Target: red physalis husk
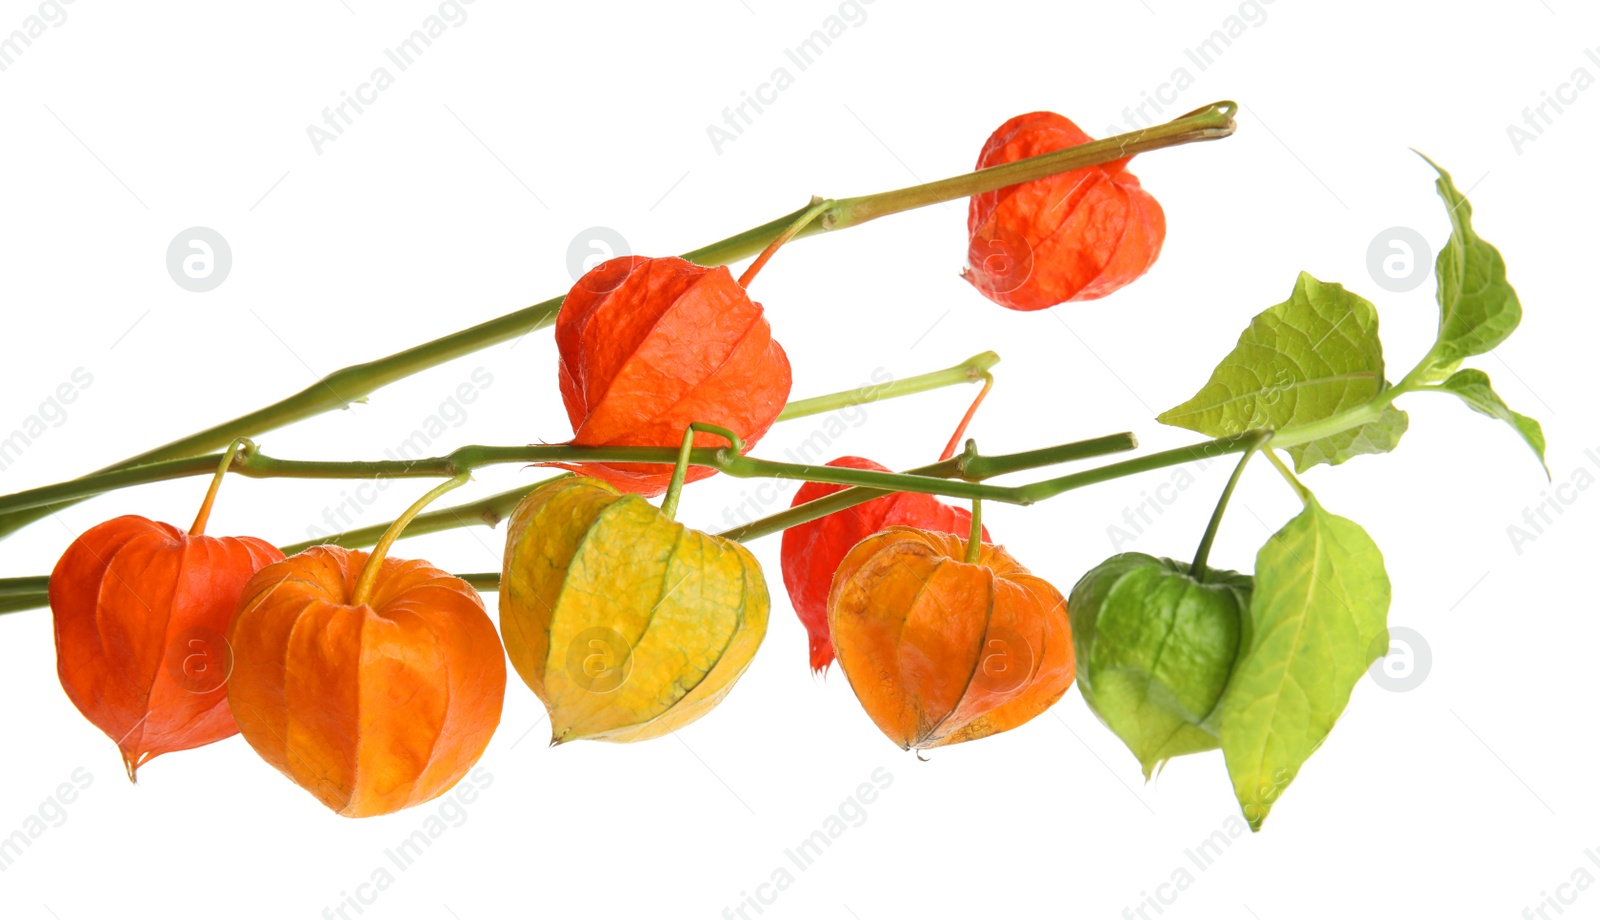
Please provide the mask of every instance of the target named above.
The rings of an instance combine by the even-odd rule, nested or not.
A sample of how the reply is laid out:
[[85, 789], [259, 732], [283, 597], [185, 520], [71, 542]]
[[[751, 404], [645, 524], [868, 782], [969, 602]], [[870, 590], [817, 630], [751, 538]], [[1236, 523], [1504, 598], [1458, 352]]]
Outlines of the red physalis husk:
[[[1110, 163], [1076, 170], [973, 196], [970, 200], [968, 269], [962, 275], [990, 300], [1015, 310], [1038, 310], [1069, 301], [1088, 300], [1107, 296], [1144, 274], [1156, 262], [1166, 233], [1163, 209], [1127, 169], [1128, 158]], [[1035, 112], [1011, 118], [991, 135], [978, 158], [977, 168], [986, 168], [1086, 143], [1093, 140], [1066, 117], [1050, 112]]]
[[257, 538], [193, 535], [171, 525], [128, 514], [92, 527], [70, 545], [52, 572], [49, 587], [61, 684], [78, 710], [119, 745], [130, 781], [138, 767], [160, 754], [202, 746], [238, 733], [225, 693], [232, 655], [224, 638], [245, 583], [261, 568], [284, 557], [278, 549]]
[[[810, 666], [815, 671], [824, 670], [836, 659], [829, 633], [827, 603], [834, 576], [846, 554], [860, 541], [893, 525], [964, 536], [971, 530], [971, 513], [967, 509], [948, 505], [931, 495], [916, 493], [894, 493], [786, 530], [783, 535], [780, 558], [784, 582], [794, 609], [809, 635]], [[846, 486], [808, 482], [801, 486], [792, 502], [792, 507], [839, 491]], [[861, 457], [845, 456], [829, 462], [828, 466], [888, 472], [886, 467]], [[985, 527], [982, 539], [989, 541], [989, 532]]]
[[[754, 303], [725, 267], [708, 268], [681, 259], [628, 256], [606, 261], [585, 274], [570, 291], [557, 317], [555, 335], [560, 357], [560, 389], [574, 432], [571, 445], [678, 447], [689, 423], [707, 422], [729, 428], [742, 438], [747, 450], [766, 433], [786, 405], [791, 387], [790, 364], [781, 346], [774, 339], [760, 303]], [[624, 491], [653, 496], [666, 490], [673, 468], [661, 464], [579, 463], [558, 465], [604, 481]], [[699, 432], [695, 443], [709, 447], [725, 445], [723, 438]], [[715, 471], [691, 466], [687, 481], [705, 479]]]

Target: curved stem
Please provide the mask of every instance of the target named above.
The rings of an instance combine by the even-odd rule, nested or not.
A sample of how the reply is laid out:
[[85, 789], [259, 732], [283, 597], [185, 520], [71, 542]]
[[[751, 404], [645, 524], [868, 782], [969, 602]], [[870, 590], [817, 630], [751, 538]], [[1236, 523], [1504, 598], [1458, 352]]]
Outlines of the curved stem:
[[[984, 385], [969, 407], [940, 456], [941, 460], [949, 458], [954, 455], [956, 449], [978, 409], [994, 385], [994, 376], [986, 371], [983, 374]], [[972, 442], [968, 441], [968, 447], [972, 450]]]
[[1266, 457], [1295, 492], [1303, 504], [1309, 504], [1313, 497], [1311, 491], [1301, 483], [1292, 471], [1286, 466], [1273, 449], [1269, 448], [1264, 452]]
[[[191, 456], [222, 447], [238, 437], [258, 434], [356, 402], [379, 388], [436, 365], [521, 336], [552, 324], [563, 298], [558, 296], [382, 358], [342, 368], [286, 399], [121, 461], [100, 472]], [[995, 190], [1020, 183], [1168, 147], [1223, 138], [1233, 134], [1237, 104], [1224, 101], [1204, 107], [1164, 124], [934, 182], [867, 196], [840, 199], [795, 234], [799, 237], [855, 226], [886, 215]], [[685, 259], [708, 265], [725, 264], [760, 252], [811, 208], [810, 204], [785, 216], [684, 254]], [[0, 538], [49, 514], [38, 505], [0, 513]]]
[[835, 203], [831, 200], [813, 196], [811, 204], [793, 223], [776, 237], [753, 261], [737, 281], [740, 287], [747, 289], [760, 271], [780, 248], [794, 237], [825, 210]]
[[742, 453], [744, 446], [743, 441], [732, 431], [723, 427], [707, 423], [694, 422], [686, 427], [678, 456], [661, 507], [662, 514], [669, 519], [674, 520], [682, 488], [685, 482], [696, 432], [706, 432], [718, 435], [726, 439], [735, 453]]
[[232, 442], [219, 463], [214, 476], [195, 519], [189, 531], [189, 536], [199, 536], [203, 534], [222, 481], [232, 463], [236, 453], [242, 448], [248, 451], [256, 449], [254, 444], [249, 438], [239, 438]]
[[1217, 534], [1226, 508], [1248, 462], [1271, 435], [1263, 431], [1254, 444], [1245, 450], [1224, 488], [1221, 494], [1191, 563], [1189, 573], [1197, 581], [1204, 582], [1206, 577], [1208, 556]]
[[442, 495], [466, 483], [470, 478], [470, 471], [464, 471], [449, 480], [433, 488], [414, 503], [393, 522], [372, 550], [359, 574], [351, 595], [350, 604], [357, 607], [366, 604], [371, 595], [380, 569], [390, 549], [409, 523], [430, 503]]

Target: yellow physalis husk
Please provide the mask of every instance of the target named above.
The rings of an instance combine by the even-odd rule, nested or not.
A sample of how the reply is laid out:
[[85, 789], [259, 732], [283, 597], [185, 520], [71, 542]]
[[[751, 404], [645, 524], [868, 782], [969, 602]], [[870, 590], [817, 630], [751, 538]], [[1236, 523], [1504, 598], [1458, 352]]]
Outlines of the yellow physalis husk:
[[747, 667], [765, 635], [770, 603], [765, 581], [753, 555], [740, 544], [686, 528], [637, 495], [622, 493], [598, 480], [574, 476], [534, 490], [520, 502], [510, 519], [499, 600], [502, 637], [515, 669], [550, 711], [553, 744], [579, 738], [629, 743], [660, 736], [689, 724], [714, 708]]

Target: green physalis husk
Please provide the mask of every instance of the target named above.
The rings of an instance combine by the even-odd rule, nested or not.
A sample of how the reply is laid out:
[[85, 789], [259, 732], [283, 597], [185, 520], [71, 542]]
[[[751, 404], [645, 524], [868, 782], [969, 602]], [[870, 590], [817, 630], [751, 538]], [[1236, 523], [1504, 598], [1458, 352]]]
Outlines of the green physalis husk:
[[1221, 700], [1240, 649], [1249, 647], [1248, 625], [1252, 578], [1229, 570], [1207, 569], [1204, 582], [1191, 576], [1188, 563], [1136, 553], [1123, 553], [1108, 559], [1084, 575], [1074, 587], [1068, 601], [1081, 691], [1094, 713], [1119, 736], [1139, 760], [1147, 781], [1164, 761], [1177, 756], [1220, 748], [1218, 722]]

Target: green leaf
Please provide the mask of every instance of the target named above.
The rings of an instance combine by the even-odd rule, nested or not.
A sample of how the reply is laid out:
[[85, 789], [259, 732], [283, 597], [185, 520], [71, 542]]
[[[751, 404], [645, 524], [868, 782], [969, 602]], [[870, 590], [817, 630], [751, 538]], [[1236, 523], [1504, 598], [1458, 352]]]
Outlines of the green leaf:
[[1545, 440], [1540, 422], [1511, 410], [1492, 388], [1488, 375], [1480, 370], [1466, 369], [1457, 372], [1435, 388], [1454, 393], [1475, 411], [1510, 424], [1533, 450], [1543, 466], [1548, 478], [1549, 470], [1545, 458]]
[[1462, 358], [1486, 353], [1508, 338], [1520, 322], [1522, 311], [1518, 297], [1507, 281], [1504, 259], [1494, 247], [1477, 236], [1471, 226], [1472, 206], [1456, 188], [1449, 173], [1424, 156], [1438, 174], [1437, 186], [1439, 194], [1449, 208], [1452, 234], [1436, 261], [1437, 297], [1441, 310], [1437, 342], [1430, 353], [1434, 364], [1459, 363]]
[[1220, 736], [1228, 771], [1245, 817], [1257, 831], [1271, 808], [1309, 756], [1323, 743], [1369, 664], [1387, 650], [1386, 619], [1391, 589], [1379, 549], [1359, 525], [1326, 511], [1311, 497], [1302, 512], [1271, 538], [1258, 553], [1249, 627], [1250, 644], [1237, 664], [1223, 701]]
[[1322, 282], [1302, 272], [1289, 299], [1258, 314], [1239, 338], [1238, 343], [1194, 397], [1157, 417], [1162, 422], [1220, 438], [1256, 428], [1282, 429], [1314, 422], [1369, 402], [1385, 386], [1377, 312], [1371, 303], [1335, 284]]
[[1285, 448], [1294, 460], [1296, 472], [1303, 472], [1318, 464], [1337, 465], [1357, 455], [1386, 453], [1393, 450], [1408, 427], [1408, 414], [1390, 404], [1386, 406], [1378, 419], [1329, 437]]

